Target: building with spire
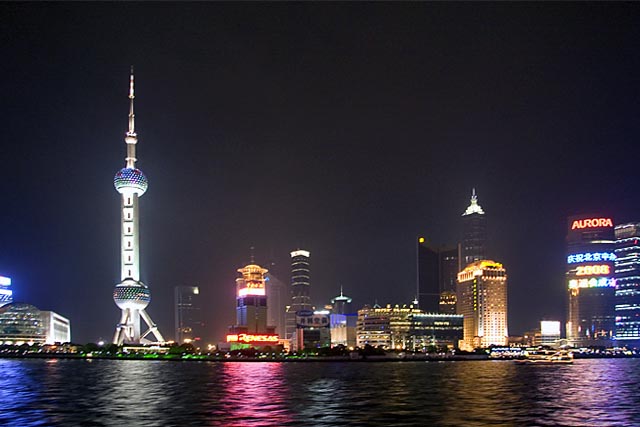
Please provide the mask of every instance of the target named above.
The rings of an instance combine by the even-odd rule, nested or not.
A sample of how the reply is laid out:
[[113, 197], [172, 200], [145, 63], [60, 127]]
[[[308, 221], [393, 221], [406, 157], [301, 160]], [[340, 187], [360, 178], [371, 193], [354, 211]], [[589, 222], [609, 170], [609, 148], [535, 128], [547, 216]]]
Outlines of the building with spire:
[[278, 345], [279, 338], [275, 331], [275, 326], [268, 324], [267, 310], [266, 275], [269, 271], [254, 263], [252, 256], [251, 263], [236, 271], [242, 275], [236, 279], [236, 324], [230, 327], [226, 340], [232, 350], [242, 348], [272, 346]]
[[462, 226], [463, 230], [461, 254], [462, 258], [462, 268], [474, 262], [486, 259], [486, 220], [485, 213], [482, 208], [478, 203], [478, 199], [475, 188], [473, 188], [470, 204], [462, 215]]
[[[130, 105], [128, 130], [125, 137], [127, 151], [125, 167], [117, 172], [114, 178], [114, 186], [121, 195], [121, 282], [115, 286], [113, 297], [116, 304], [121, 310], [121, 316], [115, 332], [113, 342], [118, 345], [126, 344], [141, 344], [154, 342], [146, 338], [153, 334], [156, 343], [165, 341], [155, 324], [145, 310], [150, 302], [150, 290], [140, 279], [139, 254], [139, 199], [146, 191], [148, 187], [148, 180], [142, 171], [134, 166], [137, 160], [136, 153], [137, 135], [135, 131], [134, 98], [134, 76], [132, 67], [130, 78], [129, 93]], [[146, 332], [141, 333], [141, 320], [145, 322], [148, 328]]]

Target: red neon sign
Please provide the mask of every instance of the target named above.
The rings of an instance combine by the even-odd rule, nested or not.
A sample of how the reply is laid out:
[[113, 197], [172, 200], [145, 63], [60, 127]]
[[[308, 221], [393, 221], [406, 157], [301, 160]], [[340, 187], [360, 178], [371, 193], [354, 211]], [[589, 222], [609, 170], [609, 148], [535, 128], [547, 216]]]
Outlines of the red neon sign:
[[613, 227], [612, 219], [608, 218], [593, 218], [591, 219], [574, 220], [571, 229], [573, 230], [577, 229], [590, 228]]
[[265, 342], [274, 343], [279, 341], [278, 335], [260, 334], [229, 334], [226, 338], [227, 342], [235, 342], [254, 343]]

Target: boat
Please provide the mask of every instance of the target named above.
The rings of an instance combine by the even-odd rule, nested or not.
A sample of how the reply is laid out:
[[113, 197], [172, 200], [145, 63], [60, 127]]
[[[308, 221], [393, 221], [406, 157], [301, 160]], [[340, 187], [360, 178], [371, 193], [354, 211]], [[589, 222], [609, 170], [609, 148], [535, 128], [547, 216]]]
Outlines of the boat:
[[573, 364], [573, 352], [566, 350], [533, 350], [524, 352], [524, 358], [515, 360], [517, 363], [526, 364]]

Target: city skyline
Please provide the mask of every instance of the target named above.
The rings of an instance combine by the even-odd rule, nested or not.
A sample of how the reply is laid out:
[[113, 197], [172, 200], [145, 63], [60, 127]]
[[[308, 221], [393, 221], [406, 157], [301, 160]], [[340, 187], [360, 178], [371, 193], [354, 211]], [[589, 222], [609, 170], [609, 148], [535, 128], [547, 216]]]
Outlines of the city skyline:
[[301, 247], [313, 254], [312, 303], [323, 306], [343, 288], [357, 307], [374, 303], [409, 304], [415, 295], [415, 241], [420, 235], [437, 246], [461, 242], [461, 218], [474, 187], [487, 218], [487, 257], [504, 265], [509, 274], [509, 332], [517, 336], [546, 318], [566, 320], [566, 217], [595, 211], [613, 219], [615, 224], [640, 220], [640, 202], [634, 196], [634, 148], [640, 130], [637, 115], [640, 84], [635, 78], [639, 7], [633, 4], [532, 5], [486, 4], [358, 4], [187, 4], [3, 4], [0, 23], [9, 37], [3, 43], [9, 59], [1, 71], [6, 125], [2, 156], [8, 160], [0, 192], [6, 204], [0, 215], [0, 234], [5, 248], [0, 259], [0, 275], [12, 278], [13, 300], [53, 310], [72, 321], [74, 342], [110, 340], [118, 311], [110, 297], [119, 276], [119, 209], [109, 176], [121, 161], [129, 64], [135, 64], [141, 167], [153, 184], [141, 202], [141, 278], [153, 291], [151, 315], [161, 331], [173, 331], [173, 288], [186, 282], [201, 289], [208, 340], [220, 339], [234, 322], [235, 269], [249, 261], [249, 247], [256, 247], [256, 262], [288, 282], [291, 251]]

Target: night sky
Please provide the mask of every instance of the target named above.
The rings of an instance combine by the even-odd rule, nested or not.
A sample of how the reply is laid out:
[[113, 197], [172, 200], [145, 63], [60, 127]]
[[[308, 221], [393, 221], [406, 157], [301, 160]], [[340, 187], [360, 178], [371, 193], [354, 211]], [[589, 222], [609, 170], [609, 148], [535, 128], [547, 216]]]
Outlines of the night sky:
[[488, 257], [505, 264], [509, 279], [509, 328], [512, 336], [534, 328], [542, 317], [565, 320], [565, 219], [573, 213], [596, 212], [612, 215], [616, 222], [640, 220], [637, 141], [640, 130], [640, 3], [229, 3], [4, 3], [0, 4], [1, 146], [0, 275], [12, 277], [15, 298], [70, 318], [74, 343], [111, 339], [120, 314], [111, 296], [119, 277], [120, 197], [112, 185], [113, 174], [124, 166], [130, 64], [136, 68], [137, 165], [149, 177], [149, 190], [140, 201], [141, 275], [153, 295], [148, 311], [166, 338], [173, 338], [173, 288], [177, 285], [200, 285], [208, 330], [204, 340], [216, 343], [235, 320], [235, 270], [249, 262], [252, 245], [257, 262], [288, 283], [290, 251], [299, 248], [311, 251], [312, 301], [320, 307], [343, 288], [358, 308], [365, 304], [409, 303], [415, 295], [415, 239], [422, 234], [435, 245], [458, 243], [461, 233], [461, 217], [475, 186], [489, 225]]

